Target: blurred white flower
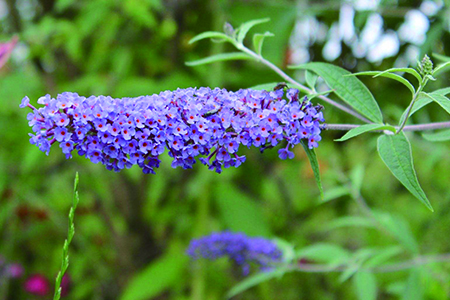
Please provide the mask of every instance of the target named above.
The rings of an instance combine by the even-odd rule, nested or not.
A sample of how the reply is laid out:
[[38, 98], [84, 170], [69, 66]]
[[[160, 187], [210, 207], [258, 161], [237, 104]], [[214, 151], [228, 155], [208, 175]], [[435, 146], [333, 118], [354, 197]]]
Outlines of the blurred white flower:
[[400, 27], [398, 31], [400, 39], [403, 41], [418, 45], [422, 45], [426, 38], [426, 33], [429, 28], [429, 21], [427, 17], [420, 11], [414, 9], [407, 12], [405, 16], [405, 22]]
[[367, 55], [367, 60], [372, 63], [376, 62], [380, 62], [385, 58], [394, 56], [399, 52], [400, 43], [396, 32], [391, 30], [390, 30], [383, 34], [379, 40], [369, 51]]

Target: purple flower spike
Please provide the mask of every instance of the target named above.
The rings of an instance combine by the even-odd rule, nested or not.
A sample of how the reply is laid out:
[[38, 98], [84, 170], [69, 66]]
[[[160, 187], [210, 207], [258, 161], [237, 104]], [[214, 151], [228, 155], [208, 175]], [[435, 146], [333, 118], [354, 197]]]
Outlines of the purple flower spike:
[[56, 141], [67, 158], [72, 158], [72, 150], [96, 163], [103, 163], [108, 170], [118, 171], [136, 164], [146, 173], [153, 173], [160, 163], [159, 156], [166, 150], [173, 159], [172, 168], [181, 167], [188, 170], [198, 161], [218, 173], [222, 172], [223, 168], [238, 167], [245, 161], [245, 157], [238, 156], [239, 146], [256, 147], [263, 151], [286, 141], [288, 146], [278, 152], [281, 159], [294, 158], [294, 153], [288, 150], [303, 139], [308, 142], [310, 148], [318, 147], [323, 119], [322, 106], [314, 106], [305, 98], [299, 101], [298, 90], [290, 89], [286, 94], [281, 90], [271, 92], [247, 89], [232, 92], [224, 89], [196, 88], [174, 90], [148, 96], [117, 99], [107, 96], [82, 97], [75, 93], [62, 93], [54, 99], [47, 95], [38, 99], [42, 107], [36, 108], [29, 103], [29, 99], [25, 97], [20, 106], [31, 108], [32, 112], [28, 116], [29, 124], [35, 134], [29, 140], [47, 154]]
[[226, 256], [236, 264], [241, 267], [244, 275], [248, 275], [251, 266], [253, 265], [263, 270], [269, 269], [278, 263], [282, 263], [282, 253], [275, 243], [267, 239], [260, 237], [249, 237], [242, 233], [234, 233], [225, 231], [216, 233], [197, 239], [192, 240], [187, 250], [187, 254], [193, 259], [204, 258], [210, 260], [214, 260], [221, 257]]
[[39, 274], [35, 274], [33, 275], [32, 275], [25, 281], [24, 286], [25, 291], [31, 294], [39, 296], [46, 296], [50, 291], [50, 285], [48, 281], [43, 275]]
[[11, 53], [15, 46], [19, 38], [15, 37], [8, 42], [4, 43], [0, 43], [0, 69], [4, 66], [9, 58]]

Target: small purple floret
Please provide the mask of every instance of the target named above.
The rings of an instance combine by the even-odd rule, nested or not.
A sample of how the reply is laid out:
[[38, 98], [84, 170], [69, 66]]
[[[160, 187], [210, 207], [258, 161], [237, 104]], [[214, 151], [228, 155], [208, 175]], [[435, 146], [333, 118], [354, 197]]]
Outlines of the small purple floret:
[[48, 154], [53, 143], [57, 142], [67, 158], [71, 158], [73, 150], [95, 162], [104, 164], [108, 170], [118, 171], [136, 164], [146, 173], [154, 173], [160, 162], [159, 156], [166, 150], [173, 159], [172, 167], [192, 168], [197, 160], [219, 173], [225, 168], [238, 166], [245, 161], [245, 157], [237, 155], [240, 147], [259, 147], [261, 151], [275, 146], [284, 141], [286, 146], [278, 152], [281, 159], [294, 158], [294, 153], [288, 150], [303, 139], [308, 142], [310, 148], [318, 147], [323, 119], [320, 106], [313, 106], [306, 98], [299, 100], [298, 90], [289, 89], [286, 93], [282, 90], [272, 91], [262, 91], [247, 89], [231, 92], [224, 89], [196, 88], [189, 88], [163, 92], [149, 96], [116, 99], [108, 96], [91, 96], [87, 98], [74, 93], [62, 93], [54, 99], [47, 95], [37, 101], [43, 107], [35, 108], [26, 96], [19, 107], [29, 107], [32, 111], [27, 118], [35, 134], [31, 136], [30, 142]]

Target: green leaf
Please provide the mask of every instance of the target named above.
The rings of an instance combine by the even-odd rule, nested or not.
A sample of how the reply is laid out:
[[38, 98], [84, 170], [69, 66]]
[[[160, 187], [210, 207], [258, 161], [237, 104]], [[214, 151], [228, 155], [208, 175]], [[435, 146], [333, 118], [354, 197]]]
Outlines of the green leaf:
[[432, 100], [438, 104], [445, 110], [450, 114], [450, 99], [443, 95], [438, 93], [424, 93], [424, 95], [428, 97]]
[[255, 50], [258, 55], [261, 55], [262, 51], [262, 46], [264, 41], [266, 37], [273, 37], [274, 35], [273, 33], [266, 31], [268, 32], [266, 32], [262, 34], [254, 34], [253, 39], [253, 45]]
[[383, 135], [378, 138], [378, 144], [377, 146], [379, 154], [384, 163], [398, 180], [417, 198], [432, 211], [434, 211], [429, 201], [419, 183], [414, 169], [411, 149], [410, 144], [403, 132], [395, 135]]
[[386, 71], [382, 72], [376, 71], [365, 71], [367, 72], [362, 72], [350, 74], [355, 76], [364, 75], [374, 75], [373, 78], [380, 77], [384, 77], [392, 79], [404, 84], [411, 92], [413, 96], [415, 93], [415, 89], [413, 85], [407, 80], [401, 76], [394, 73], [390, 73]]
[[374, 274], [369, 272], [359, 272], [354, 275], [353, 280], [353, 284], [357, 298], [357, 299], [362, 300], [376, 300], [377, 296], [377, 287], [376, 278]]
[[446, 130], [445, 130], [434, 133], [426, 133], [422, 134], [423, 138], [429, 141], [435, 142], [439, 142], [446, 141], [450, 140], [450, 129]]
[[346, 227], [372, 228], [376, 228], [374, 222], [370, 219], [364, 217], [354, 216], [344, 216], [346, 217], [342, 217], [329, 221], [324, 227], [324, 229], [329, 230]]
[[339, 139], [335, 140], [336, 141], [340, 142], [345, 141], [351, 138], [355, 137], [364, 133], [376, 130], [388, 130], [394, 133], [395, 133], [395, 127], [389, 125], [379, 124], [366, 124], [358, 127], [354, 128], [347, 132], [344, 136]]
[[423, 299], [423, 284], [421, 278], [421, 270], [417, 268], [411, 270], [405, 287], [401, 298], [403, 300], [419, 300]]
[[447, 70], [450, 66], [450, 61], [446, 62], [445, 63], [438, 66], [433, 70], [433, 74], [431, 75], [436, 76], [443, 72], [447, 71]]
[[315, 73], [311, 72], [308, 70], [306, 70], [305, 73], [305, 78], [306, 82], [310, 88], [314, 90], [318, 77]]
[[[416, 112], [425, 106], [432, 102], [432, 100], [428, 97], [422, 92], [421, 92], [418, 97], [418, 98], [414, 104], [409, 116], [410, 117]], [[406, 116], [407, 108], [402, 115], [400, 119], [399, 124], [402, 124]]]
[[251, 87], [248, 89], [259, 90], [263, 90], [270, 91], [274, 90], [274, 88], [280, 83], [278, 82], [272, 82], [270, 83], [262, 84]]
[[320, 204], [339, 198], [346, 195], [349, 195], [350, 191], [349, 190], [346, 186], [336, 186], [338, 187], [331, 188], [327, 188], [325, 192], [324, 191], [324, 196]]
[[234, 40], [229, 36], [221, 32], [209, 31], [208, 31], [197, 35], [190, 40], [189, 43], [190, 44], [197, 42], [197, 41], [209, 38], [212, 39], [216, 39], [224, 41], [227, 41], [233, 44], [235, 44], [235, 40]]
[[283, 260], [285, 263], [292, 263], [292, 262], [295, 257], [295, 253], [294, 246], [290, 243], [284, 240], [279, 238], [275, 238], [273, 241], [276, 243], [277, 247], [281, 250], [282, 254]]
[[214, 62], [232, 60], [245, 60], [252, 59], [254, 58], [245, 53], [239, 52], [229, 52], [227, 53], [223, 53], [211, 56], [201, 59], [193, 61], [186, 62], [185, 64], [188, 66], [194, 66], [212, 63]]
[[171, 251], [163, 257], [158, 259], [147, 266], [141, 271], [132, 277], [120, 298], [122, 300], [144, 300], [152, 298], [160, 294], [165, 290], [178, 284], [179, 278], [181, 278], [182, 273], [188, 262], [188, 258], [181, 249]]
[[249, 197], [240, 191], [233, 185], [225, 181], [217, 184], [215, 194], [216, 195], [215, 199], [222, 219], [227, 228], [233, 231], [243, 232], [251, 236], [263, 236], [270, 237], [271, 233], [270, 228], [266, 222], [258, 204]]
[[446, 87], [448, 88], [444, 88], [433, 91], [431, 94], [440, 94], [445, 96], [446, 95], [450, 93], [450, 87]]
[[265, 19], [261, 19], [253, 20], [243, 23], [237, 30], [238, 33], [237, 38], [238, 43], [241, 44], [249, 30], [254, 26], [259, 24], [269, 22], [270, 20], [270, 18], [263, 18]]
[[442, 55], [437, 53], [433, 53], [432, 56], [437, 59], [442, 61], [446, 62], [450, 61], [450, 57], [448, 56]]
[[318, 243], [299, 249], [296, 253], [296, 257], [300, 259], [303, 258], [311, 260], [315, 262], [320, 262], [334, 264], [342, 263], [350, 258], [350, 254], [348, 251], [337, 245], [331, 244], [322, 243]]
[[379, 107], [373, 96], [365, 85], [360, 80], [353, 76], [344, 76], [351, 74], [349, 71], [333, 65], [325, 63], [310, 63], [302, 65], [294, 66], [290, 67], [309, 70], [315, 72], [324, 79], [327, 84], [341, 99], [372, 121], [378, 123], [382, 123], [383, 120], [381, 112]]
[[403, 252], [403, 249], [399, 246], [392, 246], [381, 250], [366, 261], [364, 264], [365, 267], [370, 268], [376, 267], [385, 263], [391, 259], [392, 258], [398, 255]]
[[422, 80], [422, 78], [420, 75], [415, 69], [411, 68], [393, 68], [386, 70], [377, 75], [373, 76], [375, 77], [379, 77], [378, 76], [382, 75], [382, 73], [389, 72], [389, 73], [396, 72], [403, 72], [408, 73], [414, 76], [419, 82], [419, 84]]
[[398, 215], [393, 215], [388, 213], [382, 212], [374, 212], [374, 214], [379, 223], [397, 240], [402, 244], [404, 248], [413, 253], [416, 254], [419, 252], [419, 247], [417, 242], [406, 220]]
[[228, 299], [233, 297], [263, 282], [270, 280], [274, 278], [279, 278], [283, 276], [286, 272], [286, 269], [281, 268], [266, 272], [261, 272], [251, 276], [245, 279], [230, 289], [226, 296]]
[[319, 165], [316, 154], [314, 149], [309, 149], [308, 145], [306, 141], [302, 139], [301, 143], [306, 153], [311, 165], [317, 185], [319, 189], [321, 199], [323, 199], [324, 198], [322, 185], [320, 175]]

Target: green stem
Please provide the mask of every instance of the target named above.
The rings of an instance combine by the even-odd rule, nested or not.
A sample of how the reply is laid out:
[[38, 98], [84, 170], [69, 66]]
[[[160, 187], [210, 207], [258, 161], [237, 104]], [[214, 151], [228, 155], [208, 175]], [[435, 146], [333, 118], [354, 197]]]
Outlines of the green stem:
[[396, 132], [396, 134], [400, 133], [404, 128], [409, 117], [411, 113], [413, 107], [418, 97], [418, 96], [425, 86], [428, 80], [424, 77], [421, 82], [419, 87], [413, 96], [412, 100], [407, 110], [406, 115], [403, 121], [399, 127]]

